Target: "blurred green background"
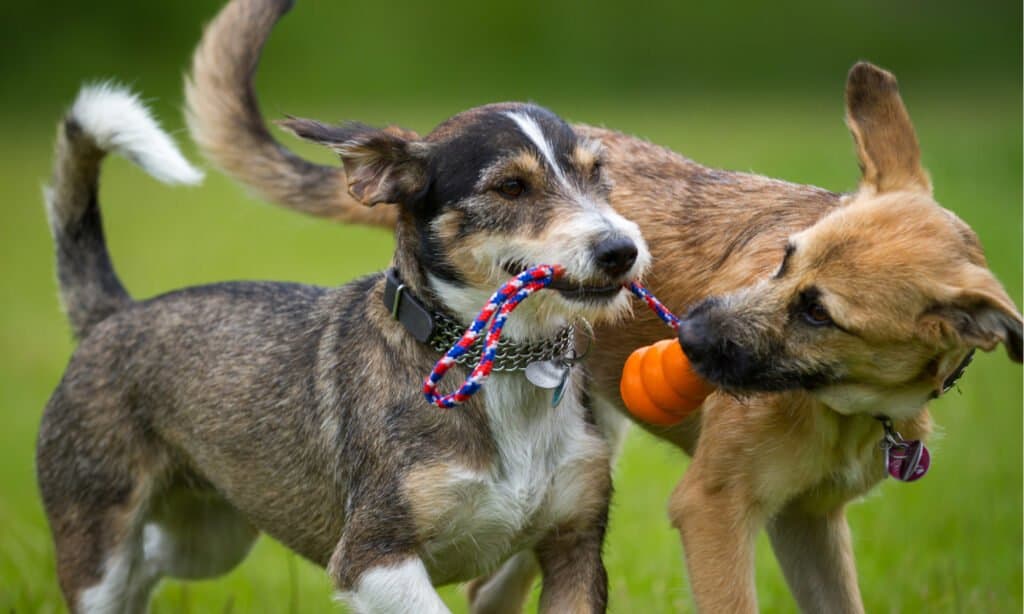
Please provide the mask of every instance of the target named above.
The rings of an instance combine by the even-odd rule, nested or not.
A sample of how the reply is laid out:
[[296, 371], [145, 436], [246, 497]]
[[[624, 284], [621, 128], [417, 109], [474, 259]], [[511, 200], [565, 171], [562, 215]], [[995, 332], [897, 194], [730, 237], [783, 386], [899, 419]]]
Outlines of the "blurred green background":
[[[305, 0], [281, 23], [267, 48], [258, 83], [266, 113], [399, 123], [423, 132], [457, 110], [501, 99], [531, 99], [571, 119], [604, 125], [650, 139], [705, 163], [848, 191], [855, 186], [858, 172], [841, 115], [844, 73], [856, 59], [868, 59], [897, 72], [940, 200], [976, 228], [995, 270], [1020, 305], [1022, 288], [1021, 3], [992, 1], [732, 2], [707, 3], [537, 2], [500, 3], [439, 1], [362, 4]], [[6, 3], [0, 30], [0, 160], [0, 295], [0, 486], [0, 612], [61, 612], [49, 537], [35, 489], [32, 455], [39, 414], [73, 347], [56, 298], [50, 243], [39, 188], [48, 176], [54, 124], [83, 80], [113, 76], [138, 88], [195, 157], [182, 129], [180, 79], [203, 23], [216, 13], [220, 3], [204, 1], [90, 3], [64, 0], [46, 3]], [[934, 463], [928, 478], [913, 485], [886, 483], [850, 512], [865, 601], [870, 612], [1020, 612], [1022, 607], [1022, 371], [1000, 352], [979, 357], [955, 392], [932, 405], [941, 431], [932, 446]], [[392, 242], [385, 231], [331, 225], [258, 203], [215, 172], [200, 189], [171, 189], [157, 184], [120, 159], [105, 166], [102, 198], [113, 259], [127, 287], [140, 298], [188, 284], [259, 277], [334, 285], [386, 265]], [[680, 546], [665, 517], [666, 498], [687, 465], [681, 453], [634, 431], [617, 470], [615, 499], [606, 557], [611, 579], [611, 610], [617, 612], [691, 611]], [[325, 575], [265, 538], [246, 562], [224, 579], [193, 584], [163, 583], [154, 612], [307, 612], [335, 610]], [[764, 612], [791, 612], [795, 608], [763, 538], [758, 550], [758, 586]], [[465, 609], [457, 587], [443, 592], [456, 611]]]

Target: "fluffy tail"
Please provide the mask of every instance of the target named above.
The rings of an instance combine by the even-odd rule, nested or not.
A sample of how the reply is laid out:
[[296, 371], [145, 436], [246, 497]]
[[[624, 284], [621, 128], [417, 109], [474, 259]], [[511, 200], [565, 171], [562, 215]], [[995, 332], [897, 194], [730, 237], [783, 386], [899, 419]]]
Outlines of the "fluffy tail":
[[58, 128], [53, 176], [50, 186], [45, 190], [45, 200], [56, 249], [57, 269], [61, 298], [76, 337], [82, 338], [97, 323], [131, 303], [131, 299], [115, 273], [106, 248], [98, 200], [98, 181], [101, 161], [108, 152], [116, 151], [159, 180], [166, 183], [196, 184], [202, 180], [202, 174], [185, 160], [169, 136], [162, 131], [138, 97], [126, 90], [110, 84], [83, 87], [72, 107]]
[[291, 8], [294, 0], [232, 0], [207, 27], [193, 58], [192, 72], [185, 82], [188, 124], [193, 138], [211, 162], [243, 184], [252, 188], [265, 200], [312, 215], [345, 222], [394, 227], [397, 213], [390, 207], [367, 208], [349, 195], [344, 171], [339, 168], [319, 165], [300, 158], [275, 140], [264, 123], [253, 88], [252, 82], [263, 46], [277, 20]]

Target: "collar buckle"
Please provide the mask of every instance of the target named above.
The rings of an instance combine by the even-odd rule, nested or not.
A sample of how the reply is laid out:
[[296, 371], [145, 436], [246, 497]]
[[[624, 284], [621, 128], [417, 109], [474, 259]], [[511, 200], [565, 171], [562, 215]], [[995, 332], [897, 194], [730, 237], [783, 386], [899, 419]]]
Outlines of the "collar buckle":
[[383, 296], [384, 305], [388, 308], [393, 318], [398, 321], [421, 343], [428, 343], [434, 335], [436, 328], [434, 318], [430, 311], [409, 292], [407, 287], [399, 278], [396, 270], [392, 268], [386, 272], [386, 281]]

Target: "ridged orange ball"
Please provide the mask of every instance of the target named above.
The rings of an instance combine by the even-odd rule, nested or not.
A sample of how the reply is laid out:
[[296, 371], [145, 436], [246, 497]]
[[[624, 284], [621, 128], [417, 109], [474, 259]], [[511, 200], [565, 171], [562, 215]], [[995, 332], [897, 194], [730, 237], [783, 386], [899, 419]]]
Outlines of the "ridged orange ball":
[[694, 373], [677, 339], [666, 339], [652, 345], [639, 348], [632, 353], [625, 363], [620, 384], [620, 394], [628, 410], [640, 420], [660, 426], [670, 426], [680, 422], [700, 407], [704, 400], [714, 389]]

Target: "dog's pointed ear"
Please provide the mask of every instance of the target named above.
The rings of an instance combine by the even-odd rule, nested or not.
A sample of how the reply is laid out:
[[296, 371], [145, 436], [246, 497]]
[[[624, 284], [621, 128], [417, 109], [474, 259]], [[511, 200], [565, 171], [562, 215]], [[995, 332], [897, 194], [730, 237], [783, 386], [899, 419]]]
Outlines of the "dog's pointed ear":
[[392, 126], [382, 130], [354, 122], [334, 126], [307, 119], [289, 118], [277, 123], [301, 138], [327, 146], [338, 154], [343, 164], [350, 194], [366, 206], [382, 203], [411, 204], [423, 195], [428, 185], [427, 161], [429, 148], [415, 133]]
[[949, 298], [929, 313], [929, 318], [937, 318], [946, 334], [954, 335], [965, 345], [991, 352], [1000, 342], [1004, 345], [1010, 358], [1019, 363], [1024, 357], [1022, 342], [1024, 323], [1022, 316], [1005, 290], [988, 269], [975, 265], [968, 266], [958, 287], [948, 289]]
[[846, 89], [846, 120], [855, 142], [862, 174], [861, 187], [880, 193], [901, 190], [918, 190], [930, 193], [932, 188], [928, 175], [920, 163], [920, 148], [913, 126], [899, 93], [897, 81], [892, 74], [867, 62], [859, 62], [849, 71]]

